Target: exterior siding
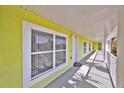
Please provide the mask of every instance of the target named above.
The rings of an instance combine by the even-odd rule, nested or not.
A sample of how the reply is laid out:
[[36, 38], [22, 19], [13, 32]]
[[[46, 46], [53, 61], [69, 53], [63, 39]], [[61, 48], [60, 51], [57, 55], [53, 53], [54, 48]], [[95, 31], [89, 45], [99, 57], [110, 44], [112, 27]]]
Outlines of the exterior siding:
[[36, 15], [25, 10], [18, 6], [0, 6], [0, 87], [23, 87], [23, 80], [22, 61], [22, 43], [23, 45], [22, 38], [22, 20], [26, 20], [32, 23], [40, 25], [45, 27], [68, 35], [68, 65], [64, 68], [55, 73], [38, 83], [31, 87], [43, 87], [45, 86], [63, 73], [71, 67], [72, 67], [72, 58], [71, 60], [72, 54], [72, 36], [73, 34], [79, 38], [79, 58], [77, 59], [81, 60], [83, 57], [83, 55], [82, 42], [85, 41], [88, 43], [92, 43], [91, 41], [87, 39], [82, 37], [78, 34], [71, 31], [70, 30], [63, 27], [54, 23], [50, 22], [47, 20]]

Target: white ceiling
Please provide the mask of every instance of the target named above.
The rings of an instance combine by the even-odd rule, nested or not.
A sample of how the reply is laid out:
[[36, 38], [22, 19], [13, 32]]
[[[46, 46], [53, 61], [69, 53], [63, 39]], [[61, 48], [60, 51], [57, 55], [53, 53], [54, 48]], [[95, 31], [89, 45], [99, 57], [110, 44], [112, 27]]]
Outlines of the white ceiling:
[[[33, 6], [35, 5], [29, 6], [30, 5], [26, 6], [21, 6], [25, 9], [34, 13], [39, 16], [43, 17], [55, 23], [65, 27], [73, 31], [73, 32], [77, 32], [77, 33], [94, 41], [101, 41], [104, 37], [104, 31], [108, 31], [106, 30], [104, 30], [107, 24], [108, 27], [109, 25], [109, 29], [113, 29], [114, 26], [117, 25], [117, 7], [115, 6], [104, 6], [98, 5], [100, 6], [94, 5], [95, 6], [91, 5], [43, 5]], [[108, 32], [106, 33], [111, 33], [109, 32]]]

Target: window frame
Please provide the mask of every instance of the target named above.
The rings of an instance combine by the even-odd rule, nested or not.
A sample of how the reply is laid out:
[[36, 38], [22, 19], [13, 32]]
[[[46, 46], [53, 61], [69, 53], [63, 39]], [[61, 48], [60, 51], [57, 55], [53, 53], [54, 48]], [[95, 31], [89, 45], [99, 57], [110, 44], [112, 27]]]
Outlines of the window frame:
[[[30, 22], [23, 20], [22, 22], [23, 38], [23, 44], [22, 42], [23, 46], [23, 87], [30, 87], [35, 84], [49, 76], [54, 73], [66, 66], [68, 63], [68, 36], [62, 33], [57, 32], [53, 30], [46, 28], [36, 24], [34, 24]], [[34, 78], [33, 80], [31, 77], [31, 57], [32, 53], [31, 48], [31, 35], [32, 29], [36, 30], [37, 31], [46, 32], [44, 33], [52, 34], [53, 36], [53, 50], [51, 52], [53, 52], [53, 68], [46, 71], [40, 74], [38, 74], [39, 76]], [[55, 65], [55, 55], [56, 51], [55, 49], [56, 45], [55, 38], [56, 35], [59, 36], [66, 38], [66, 49], [64, 49], [66, 53], [66, 62], [60, 65], [56, 66]], [[50, 52], [51, 51], [44, 51], [46, 52]], [[36, 53], [40, 53], [42, 52], [38, 52]], [[62, 51], [61, 49], [60, 51]]]
[[[117, 57], [117, 41], [117, 37], [113, 37], [112, 39], [111, 37], [110, 44], [110, 54], [116, 57]], [[116, 51], [116, 53], [114, 55], [113, 48], [114, 50], [113, 43], [116, 43], [115, 45]]]
[[[66, 49], [56, 49], [56, 42], [55, 43], [55, 56], [57, 52], [66, 52]], [[64, 36], [60, 36], [59, 33], [55, 35], [55, 39], [56, 37], [57, 36], [63, 37]], [[56, 66], [56, 63], [55, 64], [56, 67], [60, 66], [60, 65]], [[62, 63], [61, 65], [64, 64], [66, 63]], [[66, 40], [68, 39], [64, 37]], [[56, 41], [56, 39], [54, 40]], [[55, 59], [56, 59], [56, 58], [55, 57]]]
[[[87, 43], [85, 42], [83, 42], [83, 53], [86, 54], [87, 52]], [[84, 46], [85, 43], [86, 46]]]

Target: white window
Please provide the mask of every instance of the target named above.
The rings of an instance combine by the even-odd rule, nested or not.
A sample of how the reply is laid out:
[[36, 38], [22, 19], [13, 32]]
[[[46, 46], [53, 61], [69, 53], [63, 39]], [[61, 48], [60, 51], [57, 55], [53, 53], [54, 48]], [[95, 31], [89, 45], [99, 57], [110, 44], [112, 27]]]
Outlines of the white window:
[[23, 87], [30, 87], [34, 84], [49, 76], [51, 74], [64, 67], [67, 63], [68, 56], [67, 51], [67, 36], [61, 33], [54, 32], [54, 31], [37, 25], [30, 23], [26, 21], [23, 21]]
[[31, 77], [32, 79], [36, 77], [34, 76], [38, 77], [36, 76], [39, 75], [44, 72], [53, 68], [53, 35], [48, 33], [43, 32], [35, 30], [32, 29], [31, 32]]
[[86, 42], [83, 42], [83, 43], [84, 55], [87, 51], [87, 47]]

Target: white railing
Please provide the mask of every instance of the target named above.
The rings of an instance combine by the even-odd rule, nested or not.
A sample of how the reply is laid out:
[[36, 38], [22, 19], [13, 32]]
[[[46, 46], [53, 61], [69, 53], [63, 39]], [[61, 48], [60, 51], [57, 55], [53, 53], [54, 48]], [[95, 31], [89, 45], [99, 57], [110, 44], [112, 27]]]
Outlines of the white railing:
[[107, 65], [112, 79], [112, 81], [114, 85], [115, 88], [116, 86], [116, 67], [117, 61], [117, 57], [116, 57], [110, 53], [108, 52], [106, 52], [107, 57], [106, 55], [107, 59]]

